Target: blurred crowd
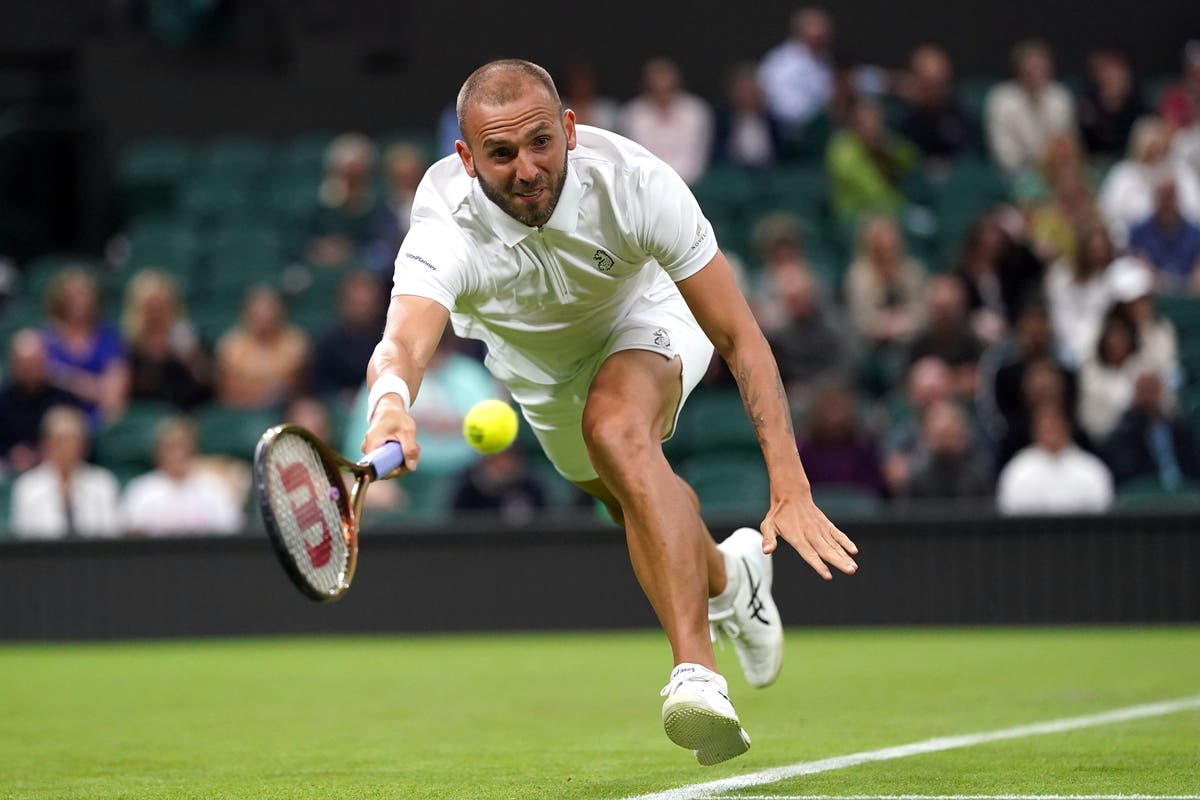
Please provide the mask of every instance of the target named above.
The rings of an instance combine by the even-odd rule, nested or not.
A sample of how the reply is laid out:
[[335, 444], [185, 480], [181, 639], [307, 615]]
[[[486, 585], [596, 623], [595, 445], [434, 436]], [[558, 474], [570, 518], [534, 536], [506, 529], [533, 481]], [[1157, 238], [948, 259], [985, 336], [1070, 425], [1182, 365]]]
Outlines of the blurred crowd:
[[[1104, 511], [1126, 487], [1173, 495], [1197, 491], [1200, 354], [1179, 321], [1200, 332], [1200, 40], [1186, 45], [1180, 73], [1147, 89], [1120, 49], [1095, 49], [1078, 80], [1060, 80], [1049, 43], [1030, 38], [1013, 46], [1008, 80], [961, 83], [945, 50], [921, 44], [901, 70], [853, 62], [837, 56], [835, 20], [822, 9], [797, 10], [785, 39], [756, 62], [732, 65], [719, 107], [688, 91], [680, 67], [665, 57], [645, 62], [640, 93], [622, 104], [602, 93], [594, 70], [580, 63], [555, 76], [578, 121], [622, 132], [666, 160], [694, 187], [776, 353], [796, 422], [797, 445], [819, 500], [825, 492], [864, 501], [994, 508], [1005, 514]], [[198, 178], [170, 160], [187, 148], [151, 147], [126, 161], [122, 190], [128, 225], [105, 254], [25, 265], [25, 290], [5, 305], [8, 362], [0, 392], [0, 466], [12, 534], [34, 538], [236, 532], [252, 524], [247, 460], [264, 421], [301, 423], [347, 454], [356, 454], [365, 429], [364, 368], [382, 329], [394, 256], [405, 234], [416, 187], [430, 160], [451, 152], [458, 129], [448, 108], [435, 135], [377, 140], [357, 133], [299, 139], [274, 158], [287, 172], [262, 167], [253, 145], [226, 149], [227, 173], [211, 153]], [[373, 487], [368, 500], [379, 511], [435, 518], [451, 510], [489, 512], [518, 525], [554, 508], [591, 507], [550, 469], [527, 435], [506, 453], [481, 458], [460, 437], [462, 416], [476, 401], [504, 393], [483, 368], [478, 346], [446, 336], [426, 374], [414, 412], [423, 438], [422, 477]], [[693, 405], [735, 392], [724, 365], [714, 363]]]

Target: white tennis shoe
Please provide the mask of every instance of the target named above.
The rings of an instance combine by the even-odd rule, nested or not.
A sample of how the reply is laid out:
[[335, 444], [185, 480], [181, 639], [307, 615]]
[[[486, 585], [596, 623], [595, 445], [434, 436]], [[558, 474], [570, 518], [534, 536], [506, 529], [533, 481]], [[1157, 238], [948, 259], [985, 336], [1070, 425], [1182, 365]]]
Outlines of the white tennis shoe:
[[722, 594], [709, 600], [710, 632], [715, 643], [723, 635], [733, 643], [747, 681], [753, 686], [761, 688], [773, 683], [781, 671], [783, 655], [783, 629], [776, 605], [771, 595], [773, 572], [771, 557], [762, 553], [762, 533], [750, 528], [740, 528], [718, 545], [725, 558], [728, 586]]
[[662, 711], [664, 729], [669, 739], [677, 745], [693, 751], [698, 762], [703, 765], [713, 765], [740, 755], [750, 749], [751, 739], [743, 728], [728, 696], [726, 681], [722, 676], [698, 664], [681, 663], [672, 670], [669, 682], [660, 694], [665, 698]]

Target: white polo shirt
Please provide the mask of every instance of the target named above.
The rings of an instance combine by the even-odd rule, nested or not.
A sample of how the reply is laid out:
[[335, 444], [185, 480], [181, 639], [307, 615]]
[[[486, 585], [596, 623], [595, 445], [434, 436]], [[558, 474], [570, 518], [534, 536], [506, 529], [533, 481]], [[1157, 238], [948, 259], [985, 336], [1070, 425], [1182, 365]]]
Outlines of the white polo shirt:
[[718, 247], [712, 230], [687, 186], [671, 168], [636, 143], [604, 130], [578, 125], [576, 148], [569, 152], [566, 182], [554, 213], [543, 228], [531, 228], [510, 217], [484, 195], [476, 179], [469, 178], [456, 154], [438, 161], [427, 172], [415, 195], [411, 228], [396, 259], [393, 295], [416, 295], [434, 300], [450, 310], [455, 331], [461, 336], [482, 340], [488, 347], [487, 367], [498, 379], [560, 385], [590, 367], [619, 322], [638, 305], [682, 301], [674, 283], [695, 274], [713, 258]]

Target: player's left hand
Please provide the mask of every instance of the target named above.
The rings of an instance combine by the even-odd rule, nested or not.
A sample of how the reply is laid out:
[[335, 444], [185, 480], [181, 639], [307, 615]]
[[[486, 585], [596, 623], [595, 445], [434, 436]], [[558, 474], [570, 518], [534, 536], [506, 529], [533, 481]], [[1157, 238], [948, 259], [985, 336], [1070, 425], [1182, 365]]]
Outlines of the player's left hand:
[[851, 556], [859, 551], [854, 542], [831, 523], [824, 513], [817, 507], [809, 493], [793, 492], [773, 501], [770, 509], [761, 526], [763, 537], [763, 553], [773, 553], [780, 537], [792, 545], [806, 562], [825, 580], [832, 580], [832, 574], [827, 564], [847, 574], [856, 573], [857, 565]]

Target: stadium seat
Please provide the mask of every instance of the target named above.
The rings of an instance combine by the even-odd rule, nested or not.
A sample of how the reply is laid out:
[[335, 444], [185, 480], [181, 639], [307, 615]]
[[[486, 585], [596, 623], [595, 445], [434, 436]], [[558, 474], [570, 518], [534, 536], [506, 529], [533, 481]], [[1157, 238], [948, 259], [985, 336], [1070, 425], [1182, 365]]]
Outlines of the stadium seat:
[[279, 415], [274, 409], [245, 409], [211, 405], [200, 410], [195, 416], [199, 434], [199, 451], [207, 455], [226, 455], [249, 461], [253, 459], [254, 450], [259, 438], [266, 429], [280, 422]]
[[240, 180], [259, 180], [268, 175], [275, 164], [274, 146], [265, 139], [246, 136], [232, 136], [218, 139], [209, 144], [203, 151], [199, 160], [200, 169], [207, 175], [217, 178], [232, 178]]
[[742, 219], [747, 209], [754, 200], [758, 190], [753, 174], [744, 169], [718, 165], [710, 168], [692, 188], [693, 193], [705, 213], [732, 219]]
[[957, 98], [962, 107], [965, 114], [978, 128], [982, 128], [987, 96], [993, 86], [997, 83], [996, 79], [988, 77], [972, 77], [959, 80], [956, 92]]
[[726, 452], [714, 452], [692, 457], [680, 465], [680, 474], [695, 490], [700, 499], [704, 513], [727, 514], [741, 513], [761, 516], [769, 506], [770, 497], [768, 477], [761, 456], [748, 453]]
[[1, 361], [7, 364], [7, 345], [12, 335], [17, 331], [25, 327], [39, 329], [45, 325], [43, 306], [40, 298], [17, 298], [0, 307], [0, 347], [4, 348]]
[[767, 171], [764, 177], [765, 191], [755, 192], [760, 199], [755, 204], [764, 210], [783, 210], [795, 213], [804, 218], [820, 217], [824, 213], [829, 197], [829, 183], [828, 176], [823, 166], [795, 166]]
[[1194, 297], [1178, 295], [1164, 295], [1158, 297], [1155, 302], [1160, 312], [1174, 324], [1181, 341], [1196, 334], [1200, 334], [1200, 297]]
[[118, 473], [140, 473], [153, 468], [154, 458], [154, 439], [157, 426], [164, 420], [177, 412], [168, 404], [151, 402], [138, 402], [130, 405], [120, 419], [104, 426], [99, 432], [95, 441], [95, 449], [98, 463]]
[[130, 233], [130, 248], [128, 257], [121, 268], [119, 277], [123, 282], [141, 269], [153, 268], [172, 275], [185, 297], [190, 290], [200, 250], [199, 238], [190, 225], [177, 220], [165, 219], [151, 219], [136, 221]]
[[189, 178], [182, 186], [179, 201], [180, 212], [194, 225], [212, 224], [227, 220], [245, 220], [253, 210], [254, 193], [249, 182], [227, 176], [200, 175]]
[[1144, 79], [1140, 82], [1139, 91], [1143, 102], [1150, 113], [1157, 113], [1164, 93], [1173, 84], [1178, 81], [1178, 77], [1173, 75], [1161, 75]]
[[276, 174], [308, 181], [314, 188], [323, 175], [325, 152], [335, 135], [327, 133], [311, 133], [293, 138], [277, 149], [274, 169]]
[[740, 395], [735, 391], [717, 391], [709, 390], [695, 393], [689, 400], [680, 418], [675, 437], [681, 440], [674, 447], [677, 456], [744, 450], [755, 454], [758, 449], [758, 440], [753, 428], [747, 417]]
[[303, 229], [308, 225], [318, 207], [318, 190], [320, 178], [294, 172], [287, 172], [274, 177], [267, 188], [264, 200], [266, 209], [271, 220], [278, 226], [286, 226], [293, 229]]
[[1128, 510], [1171, 510], [1200, 509], [1200, 485], [1193, 481], [1184, 481], [1182, 485], [1173, 489], [1165, 488], [1157, 477], [1149, 476], [1124, 482], [1117, 487], [1114, 508]]
[[881, 500], [875, 493], [852, 487], [818, 486], [813, 489], [814, 500], [822, 511], [836, 524], [840, 524], [840, 520], [848, 518], [858, 519], [878, 517], [881, 509]]
[[0, 539], [12, 537], [10, 520], [11, 518], [11, 503], [12, 481], [8, 475], [0, 475]]
[[124, 211], [131, 217], [168, 214], [176, 208], [179, 186], [194, 168], [196, 159], [191, 146], [178, 139], [158, 139], [144, 141], [126, 147], [119, 159], [116, 175]]
[[271, 225], [245, 225], [220, 229], [212, 235], [210, 247], [204, 257], [205, 269], [197, 287], [207, 298], [223, 300], [239, 305], [246, 289], [260, 283], [278, 285], [280, 275], [285, 263], [282, 240]]

